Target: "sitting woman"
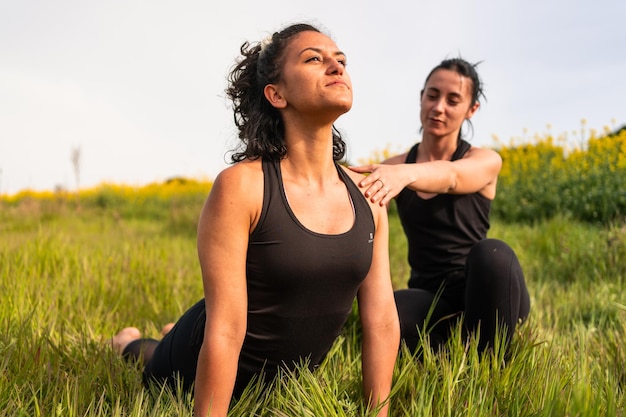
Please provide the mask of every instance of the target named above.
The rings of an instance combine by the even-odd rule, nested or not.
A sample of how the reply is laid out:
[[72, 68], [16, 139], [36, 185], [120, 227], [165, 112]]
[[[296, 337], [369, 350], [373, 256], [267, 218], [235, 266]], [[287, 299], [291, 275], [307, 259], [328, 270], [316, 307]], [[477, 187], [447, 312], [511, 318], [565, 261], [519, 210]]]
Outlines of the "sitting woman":
[[422, 138], [409, 151], [378, 164], [352, 168], [355, 172], [372, 173], [359, 184], [372, 201], [384, 206], [395, 197], [399, 216], [408, 242], [408, 259], [411, 269], [408, 288], [396, 291], [395, 296], [401, 324], [402, 339], [413, 352], [420, 347], [420, 330], [430, 330], [431, 345], [436, 348], [445, 343], [456, 320], [462, 316], [465, 328], [470, 334], [479, 329], [479, 350], [494, 346], [498, 332], [502, 331], [507, 347], [518, 323], [526, 319], [530, 309], [530, 300], [522, 269], [514, 250], [501, 240], [487, 238], [491, 203], [495, 197], [498, 177], [502, 164], [501, 157], [494, 150], [472, 146], [462, 138], [461, 130], [463, 123], [470, 120], [479, 107], [482, 94], [482, 83], [474, 65], [458, 58], [443, 61], [430, 72], [421, 93], [421, 110]]

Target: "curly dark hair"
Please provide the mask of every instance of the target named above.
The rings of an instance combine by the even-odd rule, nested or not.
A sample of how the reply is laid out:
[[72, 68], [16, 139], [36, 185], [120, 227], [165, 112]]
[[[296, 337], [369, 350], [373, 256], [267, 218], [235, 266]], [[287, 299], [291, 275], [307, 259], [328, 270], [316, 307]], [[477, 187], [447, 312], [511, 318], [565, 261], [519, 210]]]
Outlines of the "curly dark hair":
[[[266, 85], [280, 81], [284, 57], [284, 52], [292, 37], [304, 31], [322, 32], [313, 26], [305, 23], [297, 23], [289, 26], [264, 41], [252, 44], [248, 42], [243, 43], [240, 49], [241, 57], [228, 76], [228, 87], [225, 94], [233, 101], [234, 121], [239, 131], [240, 146], [230, 155], [233, 163], [249, 159], [279, 160], [285, 157], [287, 151], [284, 139], [284, 127], [281, 115], [265, 98], [263, 90]], [[346, 146], [339, 131], [333, 126], [333, 158], [336, 162], [345, 156]]]

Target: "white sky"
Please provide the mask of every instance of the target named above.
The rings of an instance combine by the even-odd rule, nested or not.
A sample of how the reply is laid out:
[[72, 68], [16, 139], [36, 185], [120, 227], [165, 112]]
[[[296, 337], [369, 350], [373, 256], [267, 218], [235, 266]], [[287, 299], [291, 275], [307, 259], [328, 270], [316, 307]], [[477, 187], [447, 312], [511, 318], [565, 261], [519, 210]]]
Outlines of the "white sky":
[[226, 166], [225, 155], [237, 142], [230, 107], [224, 96], [227, 75], [244, 40], [256, 41], [292, 22], [307, 21], [328, 32], [347, 55], [354, 88], [354, 108], [336, 123], [347, 138], [350, 162], [356, 163], [381, 149], [403, 150], [419, 139], [418, 95], [428, 71], [446, 57], [461, 56], [479, 65], [488, 100], [474, 118], [474, 145], [493, 146], [492, 134], [504, 141], [546, 133], [549, 123], [554, 136], [580, 130], [583, 117], [591, 129], [616, 128], [626, 123], [626, 31], [624, 24], [626, 1], [535, 0], [515, 1], [478, 0], [420, 1], [321, 0], [311, 1], [279, 0], [80, 1], [58, 0], [0, 0], [0, 194], [12, 194], [23, 189], [50, 190], [57, 186], [75, 190], [76, 184], [71, 157], [72, 149], [81, 148], [80, 186], [89, 187], [105, 182], [139, 185], [176, 176], [213, 178]]

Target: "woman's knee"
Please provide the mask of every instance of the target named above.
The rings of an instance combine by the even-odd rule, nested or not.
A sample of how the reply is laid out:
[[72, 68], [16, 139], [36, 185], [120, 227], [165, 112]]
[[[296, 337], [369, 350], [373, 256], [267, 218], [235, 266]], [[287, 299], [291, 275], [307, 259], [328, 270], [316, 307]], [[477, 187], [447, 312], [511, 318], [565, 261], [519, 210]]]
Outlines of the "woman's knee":
[[530, 308], [530, 302], [523, 271], [516, 254], [510, 246], [501, 240], [493, 239], [485, 239], [475, 245], [467, 259], [466, 270], [466, 308], [473, 311], [475, 309], [482, 310], [492, 308], [496, 308], [512, 323], [527, 316]]
[[483, 279], [500, 279], [514, 275], [522, 275], [522, 270], [517, 257], [513, 249], [506, 242], [496, 239], [484, 239], [474, 245], [468, 255], [466, 263], [466, 276], [469, 280], [473, 276], [477, 276]]
[[468, 255], [468, 262], [472, 261], [475, 262], [492, 262], [494, 258], [509, 258], [512, 256], [516, 256], [512, 248], [505, 242], [499, 239], [487, 238], [476, 243], [471, 249]]

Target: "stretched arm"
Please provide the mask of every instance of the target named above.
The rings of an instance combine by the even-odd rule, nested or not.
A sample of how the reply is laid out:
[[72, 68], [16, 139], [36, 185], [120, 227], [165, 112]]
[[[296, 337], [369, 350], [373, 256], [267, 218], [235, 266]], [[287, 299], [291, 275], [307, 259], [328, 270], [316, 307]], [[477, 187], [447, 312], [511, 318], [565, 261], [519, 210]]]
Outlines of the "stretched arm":
[[253, 179], [249, 168], [240, 164], [229, 168], [220, 174], [216, 180], [201, 214], [198, 229], [198, 253], [202, 272], [206, 305], [206, 322], [203, 342], [199, 354], [194, 393], [194, 416], [226, 416], [231, 399], [237, 372], [238, 360], [246, 329], [247, 296], [245, 272], [247, 247], [250, 231], [255, 219], [255, 202], [250, 191], [263, 187], [244, 187], [243, 181]]
[[350, 168], [354, 171], [361, 173], [372, 173], [359, 183], [360, 187], [365, 189], [365, 195], [373, 202], [379, 202], [381, 206], [386, 204], [406, 187], [415, 191], [426, 193], [435, 193], [468, 194], [476, 192], [480, 192], [488, 198], [493, 199], [495, 195], [497, 178], [501, 168], [502, 160], [498, 153], [490, 149], [472, 147], [463, 158], [455, 161], [438, 160], [411, 164], [404, 163], [406, 154], [393, 157], [380, 164], [374, 164]]
[[[373, 209], [377, 220], [376, 235], [374, 241], [374, 255], [370, 270], [358, 293], [358, 303], [360, 316], [363, 329], [362, 354], [363, 382], [364, 394], [368, 400], [370, 408], [376, 407], [387, 401], [390, 393], [394, 368], [400, 341], [400, 333], [398, 317], [391, 284], [388, 251], [388, 233], [387, 214], [385, 209], [375, 205]], [[386, 403], [381, 407], [378, 417], [387, 416], [390, 404]]]

